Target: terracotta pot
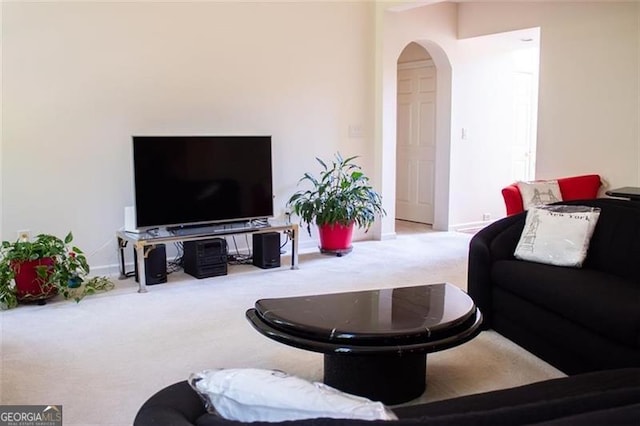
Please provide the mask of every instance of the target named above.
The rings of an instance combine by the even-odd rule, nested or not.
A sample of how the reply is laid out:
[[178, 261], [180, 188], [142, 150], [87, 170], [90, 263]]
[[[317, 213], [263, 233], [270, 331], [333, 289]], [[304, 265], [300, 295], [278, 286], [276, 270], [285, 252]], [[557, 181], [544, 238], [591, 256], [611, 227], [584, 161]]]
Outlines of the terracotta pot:
[[55, 260], [52, 258], [43, 258], [38, 260], [28, 261], [16, 262], [11, 265], [14, 270], [16, 286], [16, 296], [20, 302], [28, 302], [47, 299], [52, 297], [57, 294], [57, 289], [52, 285], [45, 286], [45, 280], [39, 277], [35, 268], [41, 266], [52, 267]]
[[330, 224], [319, 226], [320, 248], [322, 252], [326, 252], [347, 253], [351, 251], [352, 247], [352, 239], [354, 226], [354, 222], [348, 225], [334, 224]]

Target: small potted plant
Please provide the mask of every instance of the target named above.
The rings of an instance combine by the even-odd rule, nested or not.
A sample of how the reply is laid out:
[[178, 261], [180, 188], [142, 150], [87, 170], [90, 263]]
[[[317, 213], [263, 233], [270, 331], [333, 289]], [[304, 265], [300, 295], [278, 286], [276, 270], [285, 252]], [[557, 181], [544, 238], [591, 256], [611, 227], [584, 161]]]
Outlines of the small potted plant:
[[354, 226], [368, 230], [377, 218], [386, 214], [382, 206], [381, 196], [373, 189], [361, 168], [353, 162], [358, 156], [344, 158], [337, 152], [330, 165], [316, 157], [322, 168], [318, 178], [309, 173], [304, 174], [300, 181], [305, 181], [311, 183], [312, 189], [298, 191], [291, 196], [287, 204], [306, 226], [307, 230], [311, 236], [311, 224], [315, 223], [318, 227], [320, 240], [320, 250], [324, 253], [334, 253], [339, 255], [350, 252], [352, 248], [351, 244]]
[[40, 234], [33, 240], [18, 240], [14, 242], [4, 241], [0, 247], [0, 309], [14, 308], [19, 302], [31, 302], [35, 301], [42, 303], [57, 294], [61, 294], [67, 299], [72, 298], [77, 301], [89, 294], [113, 288], [113, 284], [107, 277], [97, 277], [87, 278], [89, 271], [89, 266], [83, 251], [75, 246], [70, 246], [74, 236], [69, 232], [63, 240], [55, 236], [47, 234]]

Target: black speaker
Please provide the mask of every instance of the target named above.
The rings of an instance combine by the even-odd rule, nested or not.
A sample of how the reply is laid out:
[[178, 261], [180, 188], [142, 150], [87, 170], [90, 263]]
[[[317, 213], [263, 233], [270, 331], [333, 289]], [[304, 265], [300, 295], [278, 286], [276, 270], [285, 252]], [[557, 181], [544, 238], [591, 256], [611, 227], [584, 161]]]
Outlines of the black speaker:
[[280, 233], [276, 232], [270, 232], [268, 233], [259, 233], [253, 235], [253, 265], [265, 269], [280, 267]]
[[[167, 282], [166, 248], [165, 244], [154, 244], [156, 245], [145, 246], [144, 251], [146, 255], [145, 260], [145, 267], [146, 285], [153, 285]], [[139, 275], [137, 257], [137, 250], [134, 250], [135, 278], [137, 283], [139, 280]]]

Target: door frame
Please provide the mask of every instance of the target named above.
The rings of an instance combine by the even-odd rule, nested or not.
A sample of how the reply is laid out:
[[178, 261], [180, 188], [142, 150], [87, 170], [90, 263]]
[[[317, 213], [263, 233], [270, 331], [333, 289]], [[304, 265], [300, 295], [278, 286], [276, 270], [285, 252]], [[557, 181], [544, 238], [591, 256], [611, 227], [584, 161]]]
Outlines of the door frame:
[[[386, 93], [393, 96], [393, 108], [383, 110], [383, 121], [393, 125], [393, 138], [388, 137], [391, 132], [383, 132], [382, 143], [384, 153], [392, 147], [394, 153], [396, 149], [397, 97], [397, 72], [398, 66], [397, 59], [405, 47], [413, 41], [425, 49], [431, 57], [436, 69], [436, 95], [435, 150], [434, 199], [434, 218], [432, 227], [434, 230], [449, 231], [449, 203], [451, 140], [452, 94], [452, 70], [451, 63], [444, 49], [438, 44], [430, 40], [411, 40], [399, 46], [393, 56], [393, 78], [395, 82], [393, 87], [388, 87]], [[395, 154], [393, 163], [394, 171], [393, 175], [394, 179], [393, 186], [395, 191]], [[395, 192], [392, 201], [395, 203]], [[391, 67], [384, 67], [385, 71]]]

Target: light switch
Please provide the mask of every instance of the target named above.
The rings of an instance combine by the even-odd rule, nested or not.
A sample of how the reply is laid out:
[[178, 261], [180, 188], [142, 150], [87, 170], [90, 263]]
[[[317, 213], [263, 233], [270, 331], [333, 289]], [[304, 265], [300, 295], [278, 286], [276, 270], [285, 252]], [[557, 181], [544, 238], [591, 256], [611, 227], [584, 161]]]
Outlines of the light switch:
[[360, 124], [350, 124], [348, 128], [348, 136], [351, 138], [362, 138], [363, 136], [363, 132], [362, 125]]

